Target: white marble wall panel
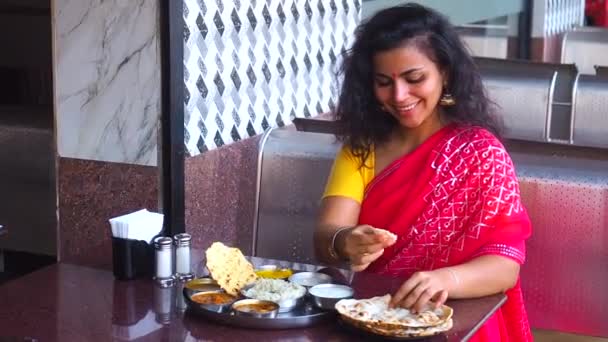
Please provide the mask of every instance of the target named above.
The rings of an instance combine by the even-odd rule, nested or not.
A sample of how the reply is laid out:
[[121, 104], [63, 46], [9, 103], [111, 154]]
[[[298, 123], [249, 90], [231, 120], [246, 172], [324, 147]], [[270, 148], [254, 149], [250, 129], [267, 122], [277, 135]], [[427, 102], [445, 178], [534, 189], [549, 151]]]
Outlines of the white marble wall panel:
[[63, 157], [144, 165], [156, 165], [160, 111], [160, 56], [158, 0], [54, 0], [53, 9], [54, 60], [56, 117], [58, 154]]

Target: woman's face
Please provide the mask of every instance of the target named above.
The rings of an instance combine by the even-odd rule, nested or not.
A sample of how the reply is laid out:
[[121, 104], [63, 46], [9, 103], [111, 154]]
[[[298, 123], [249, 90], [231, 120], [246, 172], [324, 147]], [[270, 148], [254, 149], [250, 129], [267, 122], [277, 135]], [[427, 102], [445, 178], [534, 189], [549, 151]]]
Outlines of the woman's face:
[[374, 90], [376, 98], [386, 111], [396, 118], [403, 127], [413, 129], [426, 125], [439, 124], [438, 103], [442, 92], [444, 80], [443, 75], [434, 62], [429, 59], [425, 54], [413, 45], [407, 45], [375, 54], [373, 58], [374, 74]]

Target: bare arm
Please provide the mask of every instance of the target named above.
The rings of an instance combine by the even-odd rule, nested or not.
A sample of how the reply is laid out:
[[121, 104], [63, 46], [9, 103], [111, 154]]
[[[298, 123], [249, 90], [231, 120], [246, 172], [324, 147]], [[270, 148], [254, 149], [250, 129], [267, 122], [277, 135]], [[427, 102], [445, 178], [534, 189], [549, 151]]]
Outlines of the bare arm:
[[328, 264], [338, 265], [341, 262], [331, 257], [329, 250], [334, 233], [343, 227], [353, 227], [357, 225], [360, 209], [360, 204], [353, 199], [340, 196], [333, 196], [322, 199], [318, 222], [315, 232], [314, 237], [315, 252], [318, 260]]
[[430, 271], [418, 272], [408, 279], [393, 296], [391, 304], [420, 310], [433, 298], [438, 306], [448, 298], [474, 298], [503, 292], [513, 287], [517, 282], [520, 267], [518, 263], [506, 257], [495, 255], [484, 255], [462, 264]]
[[458, 280], [456, 286], [453, 287], [449, 293], [450, 298], [471, 298], [484, 296], [503, 292], [513, 287], [516, 283], [519, 275], [520, 265], [512, 259], [497, 255], [485, 255], [476, 258], [466, 263], [451, 267], [450, 268]]
[[[397, 237], [384, 230], [367, 225], [357, 225], [360, 209], [359, 203], [352, 199], [345, 197], [333, 196], [324, 199], [321, 206], [319, 223], [315, 233], [315, 246], [318, 259], [328, 264], [339, 265], [348, 260], [353, 271], [361, 271], [367, 268], [369, 264], [381, 256], [385, 248], [393, 244]], [[335, 234], [334, 250], [340, 258], [333, 258], [329, 252]]]

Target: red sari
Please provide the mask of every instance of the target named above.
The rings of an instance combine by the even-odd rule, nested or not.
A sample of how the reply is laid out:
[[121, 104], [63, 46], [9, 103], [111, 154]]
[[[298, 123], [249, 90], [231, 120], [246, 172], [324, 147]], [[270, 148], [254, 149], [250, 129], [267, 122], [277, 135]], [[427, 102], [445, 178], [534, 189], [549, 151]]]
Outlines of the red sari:
[[[376, 176], [367, 186], [358, 223], [386, 229], [398, 235], [397, 242], [387, 250], [365, 271], [406, 278], [418, 271], [430, 270], [464, 263], [481, 255], [501, 255], [522, 264], [525, 258], [525, 240], [531, 235], [531, 226], [526, 212], [520, 201], [519, 187], [511, 159], [502, 144], [490, 133], [482, 128], [450, 125], [441, 129], [413, 151], [397, 160]], [[506, 293], [508, 297], [507, 302], [474, 336], [473, 341], [532, 341], [531, 335], [519, 282]]]

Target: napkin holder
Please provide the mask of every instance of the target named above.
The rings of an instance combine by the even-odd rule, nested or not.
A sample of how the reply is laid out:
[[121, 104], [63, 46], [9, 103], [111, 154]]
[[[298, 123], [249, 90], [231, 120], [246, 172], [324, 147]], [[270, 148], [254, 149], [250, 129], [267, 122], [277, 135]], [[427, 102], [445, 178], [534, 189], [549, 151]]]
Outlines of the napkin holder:
[[128, 280], [145, 277], [152, 278], [154, 271], [154, 246], [145, 241], [123, 238], [112, 237], [112, 249], [113, 273], [116, 279], [121, 280]]

